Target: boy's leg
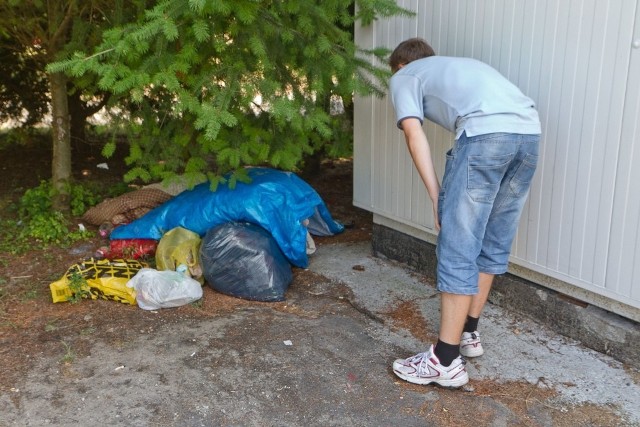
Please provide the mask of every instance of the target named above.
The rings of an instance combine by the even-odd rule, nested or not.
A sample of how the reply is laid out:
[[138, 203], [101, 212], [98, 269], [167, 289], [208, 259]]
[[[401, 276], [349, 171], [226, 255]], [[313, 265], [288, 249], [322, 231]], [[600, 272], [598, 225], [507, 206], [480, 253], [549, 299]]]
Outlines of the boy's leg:
[[478, 293], [474, 295], [461, 295], [443, 292], [441, 295], [441, 316], [439, 336], [439, 340], [445, 343], [453, 345], [459, 345], [465, 323], [468, 316], [479, 318], [489, 295], [494, 276], [493, 274], [479, 273], [478, 284]]
[[[393, 362], [393, 372], [402, 379], [416, 384], [426, 384], [435, 383], [445, 387], [461, 387], [469, 381], [465, 366], [465, 362], [460, 356], [458, 347], [461, 333], [471, 302], [472, 295], [462, 295], [446, 293], [441, 293], [441, 323], [440, 338], [435, 346], [431, 346], [428, 350], [406, 359], [398, 359]], [[451, 338], [451, 344], [443, 340]]]
[[493, 274], [484, 273], [480, 272], [478, 280], [478, 293], [475, 295], [473, 295], [469, 310], [467, 314], [471, 317], [479, 318], [486, 303], [490, 292], [494, 277]]
[[487, 301], [491, 286], [495, 275], [480, 272], [478, 279], [478, 293], [473, 295], [466, 321], [463, 330], [459, 348], [460, 354], [468, 358], [481, 356], [484, 352], [480, 338], [480, 334], [478, 331], [478, 324], [479, 318]]
[[459, 343], [466, 318], [471, 306], [473, 297], [472, 295], [462, 295], [443, 292], [441, 295], [441, 319], [440, 324], [439, 339], [447, 344], [458, 345]]

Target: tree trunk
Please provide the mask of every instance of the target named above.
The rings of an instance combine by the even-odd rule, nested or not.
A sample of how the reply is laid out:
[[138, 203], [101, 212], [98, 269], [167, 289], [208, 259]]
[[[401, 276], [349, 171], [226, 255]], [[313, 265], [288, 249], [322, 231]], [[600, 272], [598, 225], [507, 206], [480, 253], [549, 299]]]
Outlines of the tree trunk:
[[72, 149], [77, 149], [82, 147], [82, 145], [86, 143], [86, 134], [85, 130], [87, 115], [84, 108], [84, 105], [78, 93], [68, 96], [68, 101], [70, 120], [70, 136]]
[[53, 144], [52, 167], [52, 183], [56, 191], [56, 195], [53, 200], [53, 205], [54, 209], [64, 212], [69, 212], [70, 208], [69, 186], [68, 185], [71, 179], [71, 156], [70, 133], [70, 124], [67, 91], [67, 79], [65, 75], [61, 73], [53, 73], [49, 75], [51, 95], [52, 114], [53, 118], [52, 129]]

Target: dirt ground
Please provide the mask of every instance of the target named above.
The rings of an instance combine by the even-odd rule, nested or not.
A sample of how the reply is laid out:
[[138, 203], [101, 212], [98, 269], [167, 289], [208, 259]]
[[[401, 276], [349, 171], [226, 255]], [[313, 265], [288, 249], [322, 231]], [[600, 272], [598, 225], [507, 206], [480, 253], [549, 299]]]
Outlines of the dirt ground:
[[[48, 285], [61, 277], [68, 267], [93, 253], [104, 242], [97, 236], [68, 249], [34, 247], [30, 253], [18, 256], [0, 252], [0, 394], [9, 395], [16, 408], [20, 406], [22, 397], [13, 385], [20, 382], [36, 365], [36, 360], [47, 357], [56, 360], [63, 374], [76, 360], [87, 356], [97, 342], [116, 345], [132, 334], [154, 330], [160, 321], [177, 323], [192, 320], [216, 317], [263, 304], [220, 295], [206, 285], [201, 303], [158, 312], [155, 316], [149, 316], [137, 307], [108, 301], [82, 301], [78, 303], [52, 303]], [[438, 400], [425, 400], [424, 407], [413, 409], [430, 425], [446, 426], [461, 425], [488, 425], [493, 415], [477, 406], [482, 399], [490, 398], [505, 406], [518, 417], [515, 425], [530, 426], [540, 425], [530, 417], [531, 407], [542, 407], [551, 413], [554, 426], [612, 426], [620, 424], [613, 408], [582, 406], [568, 409], [554, 407], [552, 400], [555, 394], [553, 390], [528, 383], [503, 383], [488, 381], [474, 381], [472, 391], [465, 392], [437, 388]], [[319, 174], [305, 178], [322, 196], [334, 218], [348, 226], [342, 235], [316, 239], [316, 244], [368, 241], [371, 236], [372, 214], [352, 206], [352, 164], [350, 160], [324, 162]], [[0, 151], [0, 206], [2, 210], [26, 189], [49, 177], [50, 150], [37, 145]], [[96, 179], [115, 182], [120, 179], [123, 169], [122, 162], [108, 160], [109, 170], [98, 169], [95, 165], [104, 161], [99, 155], [99, 148], [88, 146], [74, 155], [74, 168], [78, 173], [77, 179]], [[389, 308], [389, 324], [398, 329], [405, 329], [424, 341], [435, 338], [435, 333], [410, 303], [406, 302]], [[300, 289], [324, 281], [323, 277], [302, 269], [294, 269], [294, 280], [290, 289]], [[426, 392], [434, 389], [398, 382], [400, 390]], [[275, 311], [292, 310], [284, 303], [272, 303], [271, 309]], [[388, 381], [396, 382], [390, 372]], [[88, 170], [88, 178], [80, 173]]]
[[[112, 328], [142, 329], [148, 326], [138, 315], [140, 311], [135, 307], [103, 301], [84, 301], [74, 304], [52, 304], [48, 285], [61, 277], [70, 266], [90, 256], [105, 243], [95, 226], [84, 224], [90, 230], [95, 231], [95, 237], [64, 249], [53, 246], [35, 249], [19, 257], [0, 251], [0, 332], [2, 337], [0, 343], [1, 377], [0, 392], [6, 392], [6, 385], [29, 369], [30, 361], [21, 356], [27, 352], [47, 354], [60, 352], [60, 342], [49, 332], [81, 326], [83, 316], [90, 315], [97, 318], [118, 319]], [[320, 174], [304, 178], [322, 197], [334, 218], [345, 225], [345, 232], [328, 238], [316, 237], [315, 242], [320, 245], [329, 238], [333, 243], [360, 241], [370, 239], [372, 214], [352, 206], [351, 200], [352, 186], [351, 160], [324, 161]], [[49, 179], [51, 155], [47, 146], [37, 145], [1, 150], [0, 155], [0, 207], [3, 211], [9, 203], [16, 200], [25, 190], [37, 186], [41, 180]], [[126, 167], [123, 160], [124, 153], [121, 148], [112, 159], [103, 159], [97, 145], [85, 145], [74, 151], [74, 178], [78, 180], [99, 180], [103, 182], [120, 182]], [[197, 309], [187, 306], [166, 314], [180, 316], [212, 316], [252, 303], [218, 294], [215, 305], [209, 305], [207, 294], [216, 292], [206, 285], [203, 306]], [[297, 279], [305, 275], [305, 270], [293, 269]], [[96, 164], [105, 162], [109, 165], [109, 169], [96, 168]], [[83, 221], [77, 217], [76, 221], [79, 225]], [[93, 334], [94, 339], [101, 339]]]

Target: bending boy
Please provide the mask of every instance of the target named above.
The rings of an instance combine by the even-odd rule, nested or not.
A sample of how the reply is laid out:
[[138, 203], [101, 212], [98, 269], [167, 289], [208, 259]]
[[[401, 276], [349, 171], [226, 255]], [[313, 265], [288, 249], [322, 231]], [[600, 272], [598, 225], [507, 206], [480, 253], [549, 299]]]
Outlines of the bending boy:
[[[512, 243], [536, 167], [541, 128], [534, 102], [495, 69], [475, 59], [437, 56], [427, 42], [416, 37], [400, 43], [390, 57], [389, 63], [394, 74], [390, 82], [390, 92], [399, 128], [403, 130], [410, 155], [433, 203], [436, 227], [439, 231], [437, 246], [437, 287], [441, 294], [441, 315], [438, 341], [425, 352], [409, 358], [396, 360], [393, 364], [394, 373], [404, 380], [419, 384], [435, 383], [447, 387], [459, 387], [469, 382], [463, 357], [476, 357], [484, 354], [477, 323], [489, 295], [494, 275], [506, 273]], [[441, 188], [435, 173], [427, 138], [422, 127], [424, 117], [455, 133], [455, 144], [448, 154]]]

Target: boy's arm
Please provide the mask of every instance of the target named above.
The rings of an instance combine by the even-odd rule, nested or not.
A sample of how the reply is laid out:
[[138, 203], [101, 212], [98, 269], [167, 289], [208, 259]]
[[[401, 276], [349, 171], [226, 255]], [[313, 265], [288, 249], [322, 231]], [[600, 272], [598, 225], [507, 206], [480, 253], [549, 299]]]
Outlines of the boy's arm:
[[432, 199], [436, 229], [440, 230], [440, 222], [438, 216], [438, 198], [440, 190], [440, 185], [436, 175], [431, 155], [429, 144], [421, 123], [417, 118], [407, 118], [402, 121], [402, 127], [410, 154], [421, 178], [426, 187], [429, 197]]

